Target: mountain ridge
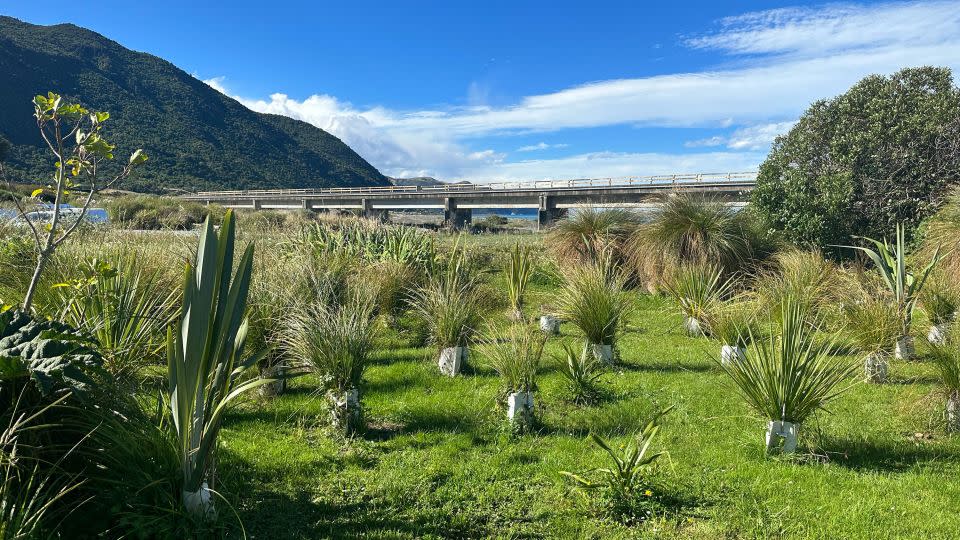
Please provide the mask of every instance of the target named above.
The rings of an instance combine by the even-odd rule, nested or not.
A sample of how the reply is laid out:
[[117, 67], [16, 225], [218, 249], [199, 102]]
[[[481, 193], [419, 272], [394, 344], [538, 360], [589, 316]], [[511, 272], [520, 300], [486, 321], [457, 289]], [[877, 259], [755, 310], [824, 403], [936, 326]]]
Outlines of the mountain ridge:
[[390, 185], [386, 177], [336, 137], [305, 122], [282, 116], [255, 112], [160, 57], [130, 49], [91, 30], [68, 23], [46, 26], [35, 25], [0, 15], [0, 70], [10, 82], [0, 86], [0, 133], [12, 143], [6, 167], [13, 181], [42, 182], [52, 173], [52, 157], [43, 145], [32, 116], [32, 96], [53, 90], [90, 108], [112, 113], [104, 133], [117, 147], [118, 160], [136, 148], [143, 148], [151, 158], [147, 165], [120, 187], [130, 190], [160, 193], [179, 190], [293, 188]]

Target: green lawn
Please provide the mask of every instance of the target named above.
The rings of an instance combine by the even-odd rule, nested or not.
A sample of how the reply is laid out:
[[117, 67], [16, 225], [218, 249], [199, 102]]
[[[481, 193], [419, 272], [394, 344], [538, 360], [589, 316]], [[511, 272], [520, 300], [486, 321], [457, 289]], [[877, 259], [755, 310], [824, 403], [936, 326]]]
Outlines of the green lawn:
[[[289, 393], [268, 401], [253, 398], [232, 412], [222, 433], [219, 486], [234, 506], [251, 538], [373, 537], [378, 538], [768, 538], [952, 538], [960, 529], [958, 468], [960, 443], [945, 436], [938, 422], [943, 403], [935, 391], [933, 366], [920, 362], [893, 364], [891, 382], [881, 385], [859, 384], [803, 428], [802, 444], [809, 454], [796, 461], [767, 458], [763, 452], [764, 422], [752, 414], [710, 356], [719, 353], [714, 342], [682, 336], [679, 319], [665, 299], [636, 294], [636, 316], [620, 344], [623, 365], [605, 376], [606, 398], [596, 407], [577, 407], [567, 403], [562, 377], [554, 366], [563, 342], [579, 342], [571, 327], [549, 342], [536, 398], [541, 424], [536, 434], [513, 437], [505, 427], [505, 412], [497, 405], [498, 377], [483, 366], [478, 354], [472, 354], [473, 371], [455, 379], [440, 377], [431, 350], [409, 347], [410, 337], [386, 327], [362, 391], [368, 430], [349, 441], [338, 438], [326, 427], [326, 405], [312, 376], [295, 380]], [[558, 471], [585, 471], [605, 464], [603, 453], [584, 437], [592, 430], [622, 444], [657, 411], [672, 404], [676, 407], [665, 419], [654, 449], [669, 451], [655, 473], [658, 492], [673, 501], [661, 515], [644, 524], [627, 527], [597, 516]], [[543, 278], [537, 282], [531, 307], [550, 302], [552, 286]], [[501, 238], [489, 242], [504, 248], [510, 244]]]

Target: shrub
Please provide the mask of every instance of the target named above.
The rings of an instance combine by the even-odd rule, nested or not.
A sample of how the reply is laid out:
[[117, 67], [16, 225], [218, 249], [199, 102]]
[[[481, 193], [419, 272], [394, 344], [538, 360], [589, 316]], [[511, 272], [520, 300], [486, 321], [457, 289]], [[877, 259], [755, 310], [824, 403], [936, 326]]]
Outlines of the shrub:
[[948, 68], [921, 67], [902, 70], [890, 76], [870, 75], [838, 97], [813, 103], [787, 135], [778, 137], [760, 169], [756, 187], [752, 193], [752, 204], [775, 230], [782, 231], [791, 242], [808, 246], [823, 246], [848, 243], [850, 237], [893, 228], [895, 224], [904, 223], [908, 236], [921, 221], [935, 210], [938, 199], [960, 176], [960, 155], [956, 146], [946, 142], [960, 138], [960, 92], [954, 84]]

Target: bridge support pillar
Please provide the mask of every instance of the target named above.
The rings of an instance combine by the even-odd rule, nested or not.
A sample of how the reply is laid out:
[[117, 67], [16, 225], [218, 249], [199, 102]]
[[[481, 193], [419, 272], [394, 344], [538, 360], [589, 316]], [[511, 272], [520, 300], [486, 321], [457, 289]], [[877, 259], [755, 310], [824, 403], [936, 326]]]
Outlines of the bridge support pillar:
[[554, 199], [545, 194], [541, 194], [540, 196], [537, 220], [537, 231], [543, 230], [549, 227], [556, 221], [565, 217], [567, 213], [567, 209], [560, 209], [556, 208]]
[[253, 199], [252, 202], [252, 208], [255, 210], [260, 210], [261, 208], [261, 201], [257, 199]]
[[373, 209], [372, 205], [368, 199], [362, 199], [362, 217], [383, 223], [388, 222], [389, 220], [389, 211], [384, 209]]
[[307, 199], [303, 199], [301, 202], [301, 206], [303, 210], [309, 211], [313, 210], [311, 202]]
[[445, 198], [444, 203], [444, 226], [456, 230], [461, 230], [469, 227], [472, 222], [472, 209], [461, 209], [457, 208], [455, 199], [449, 198]]

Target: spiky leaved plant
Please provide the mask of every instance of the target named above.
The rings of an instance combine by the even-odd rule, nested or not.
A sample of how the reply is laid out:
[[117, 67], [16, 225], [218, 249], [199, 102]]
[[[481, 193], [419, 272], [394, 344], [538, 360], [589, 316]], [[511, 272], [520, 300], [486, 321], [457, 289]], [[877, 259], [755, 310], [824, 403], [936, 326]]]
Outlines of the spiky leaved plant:
[[720, 307], [722, 303], [730, 294], [733, 288], [733, 280], [723, 277], [723, 272], [719, 267], [712, 265], [695, 264], [682, 266], [667, 286], [667, 290], [675, 301], [679, 310], [684, 317], [684, 329], [691, 336], [703, 335], [708, 330], [706, 322], [710, 315]]
[[559, 360], [560, 372], [564, 377], [569, 394], [573, 403], [581, 405], [588, 405], [594, 403], [599, 396], [597, 384], [604, 373], [604, 366], [593, 354], [587, 354], [583, 351], [577, 351], [568, 344], [563, 343], [563, 354]]
[[221, 422], [228, 405], [239, 395], [271, 380], [256, 378], [242, 382], [246, 372], [262, 355], [244, 355], [247, 330], [246, 305], [252, 269], [253, 245], [248, 245], [232, 278], [234, 253], [235, 217], [232, 211], [227, 211], [217, 235], [209, 218], [205, 221], [198, 246], [195, 265], [188, 263], [185, 270], [180, 322], [168, 329], [167, 342], [169, 400], [181, 458], [182, 486], [182, 500], [187, 511], [203, 520], [215, 516], [209, 483], [214, 480], [213, 464]]
[[138, 253], [118, 253], [105, 259], [93, 259], [85, 264], [83, 278], [55, 285], [62, 294], [64, 305], [62, 320], [94, 336], [104, 357], [104, 367], [114, 376], [128, 376], [134, 374], [140, 367], [163, 356], [165, 330], [177, 315], [177, 294], [172, 285], [167, 283], [162, 269], [145, 267], [139, 262]]
[[862, 252], [873, 262], [883, 281], [891, 293], [901, 315], [901, 339], [897, 346], [897, 355], [906, 358], [913, 356], [912, 343], [909, 339], [913, 312], [924, 284], [933, 269], [942, 257], [938, 247], [934, 252], [928, 264], [917, 274], [910, 270], [907, 264], [905, 234], [904, 227], [899, 223], [896, 228], [895, 241], [892, 245], [886, 239], [880, 241], [865, 237], [861, 238], [874, 245], [875, 249], [859, 246], [844, 246]]
[[512, 317], [516, 320], [523, 319], [524, 298], [527, 286], [533, 271], [533, 265], [530, 247], [522, 247], [518, 241], [510, 254], [510, 258], [505, 270], [508, 286], [509, 299]]
[[590, 433], [589, 438], [609, 456], [612, 466], [593, 469], [600, 477], [596, 480], [587, 479], [584, 475], [563, 471], [560, 474], [573, 480], [575, 484], [586, 492], [600, 492], [605, 500], [605, 511], [615, 518], [629, 521], [644, 520], [650, 517], [648, 501], [653, 495], [649, 474], [656, 460], [666, 452], [649, 453], [649, 449], [659, 430], [661, 418], [673, 408], [669, 407], [659, 413], [619, 451], [614, 450], [610, 443], [594, 433]]
[[729, 375], [745, 400], [754, 410], [768, 420], [767, 437], [767, 451], [771, 452], [778, 448], [783, 440], [782, 452], [787, 453], [795, 451], [798, 431], [803, 422], [813, 413], [822, 408], [849, 387], [841, 385], [857, 370], [857, 363], [832, 355], [834, 348], [831, 343], [823, 344], [815, 340], [815, 327], [799, 304], [788, 298], [781, 307], [780, 328], [767, 339], [754, 340], [743, 360], [721, 365], [722, 369]]

